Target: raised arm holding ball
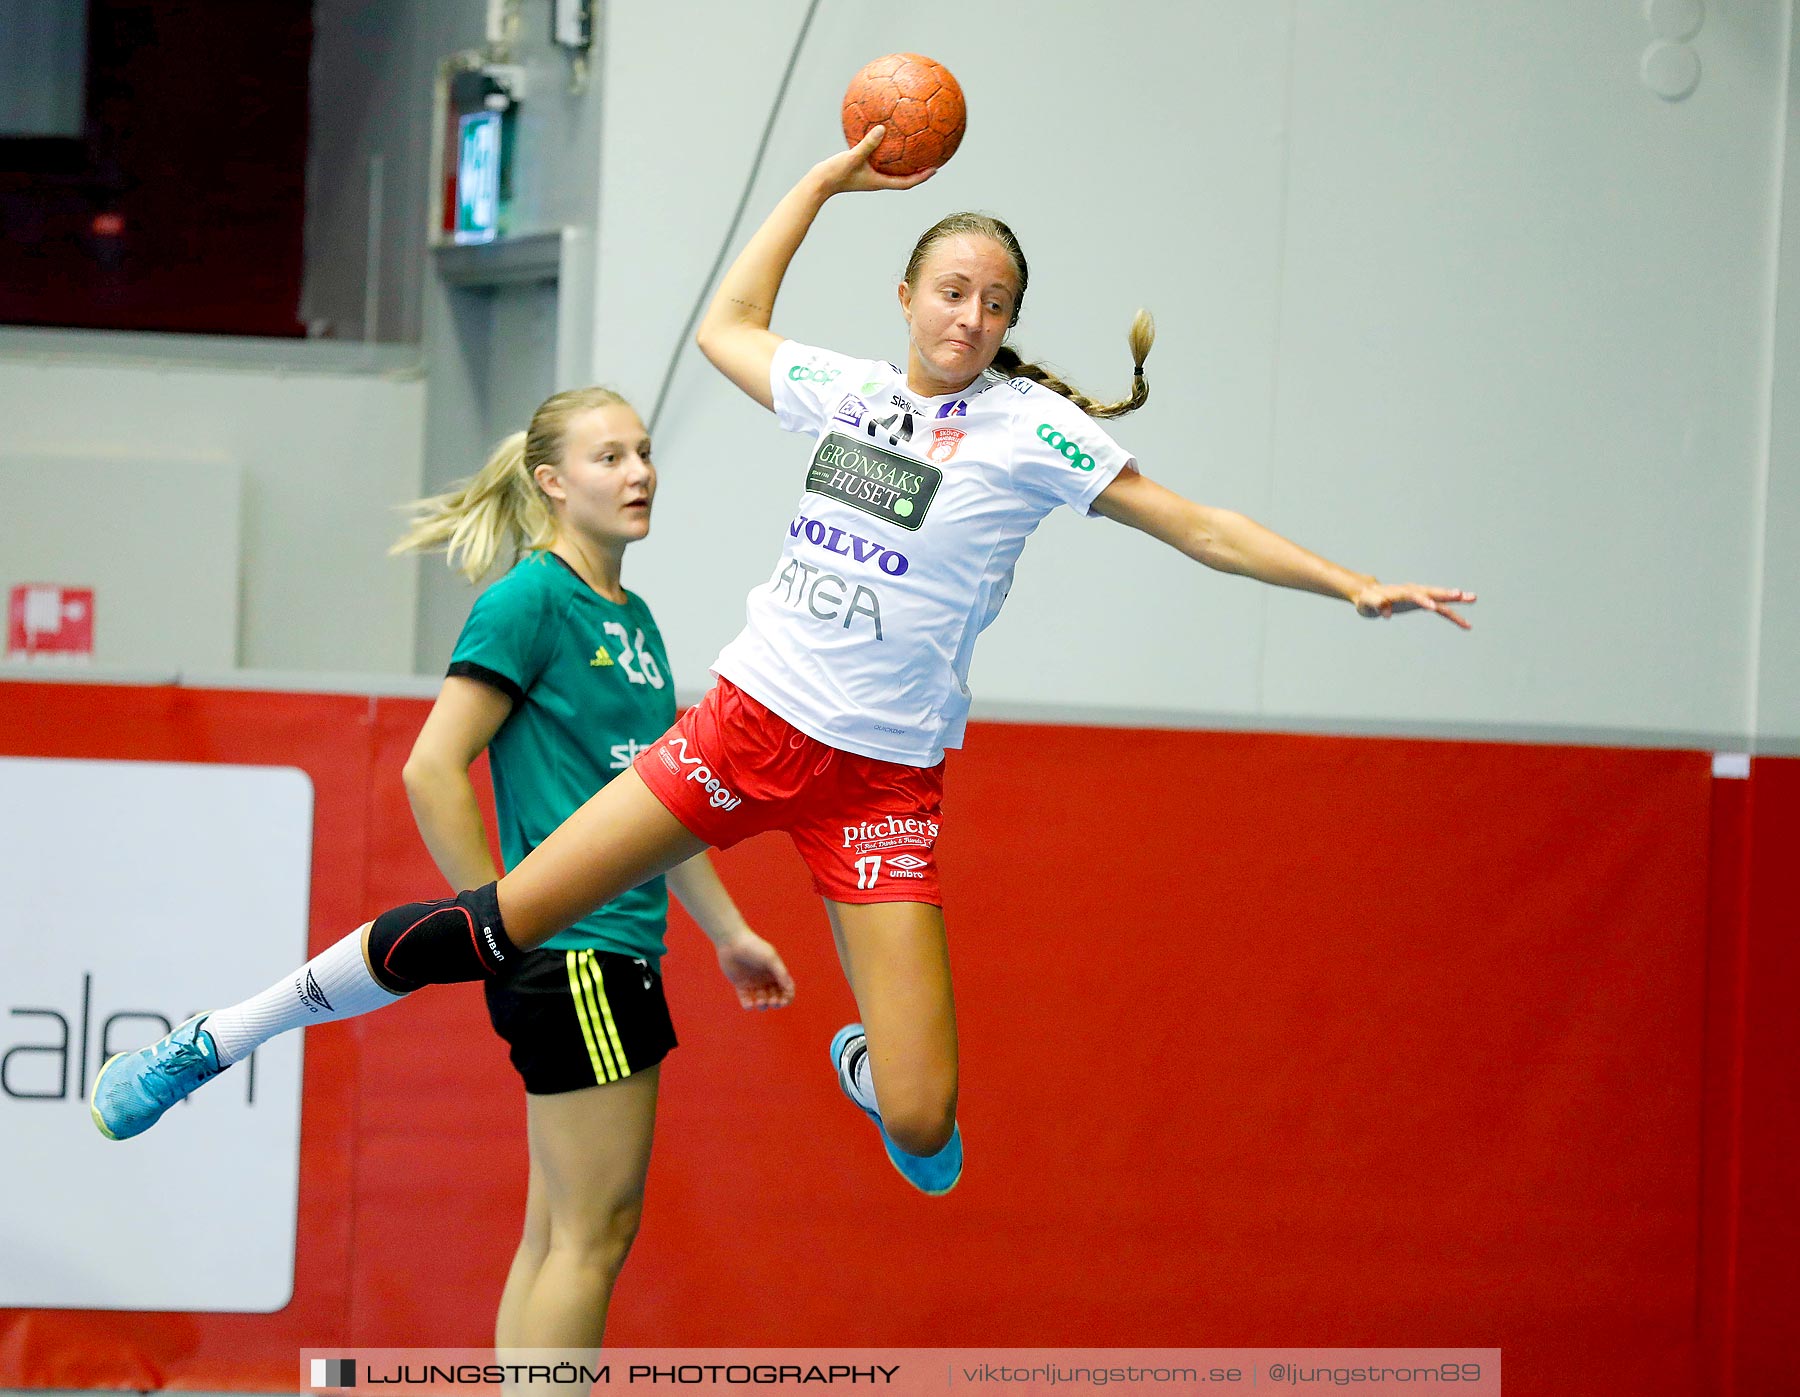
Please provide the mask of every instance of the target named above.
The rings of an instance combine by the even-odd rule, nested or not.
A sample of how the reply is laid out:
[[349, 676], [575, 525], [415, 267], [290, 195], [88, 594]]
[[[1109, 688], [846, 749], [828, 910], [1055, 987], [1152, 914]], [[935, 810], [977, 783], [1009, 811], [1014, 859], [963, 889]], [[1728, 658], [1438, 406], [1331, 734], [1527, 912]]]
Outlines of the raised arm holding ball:
[[[969, 706], [967, 676], [977, 635], [997, 616], [1027, 537], [1060, 504], [1128, 523], [1213, 568], [1351, 601], [1364, 616], [1428, 609], [1466, 628], [1451, 604], [1475, 600], [1457, 589], [1385, 584], [1322, 559], [1236, 513], [1195, 504], [1152, 482], [1096, 422], [1142, 405], [1152, 322], [1141, 312], [1132, 326], [1133, 387], [1124, 401], [1100, 405], [1002, 345], [1027, 291], [1027, 263], [1010, 229], [987, 215], [952, 214], [919, 237], [896, 292], [908, 339], [904, 369], [786, 341], [769, 324], [785, 270], [824, 203], [840, 193], [911, 188], [931, 173], [883, 174], [869, 163], [889, 133], [877, 125], [850, 149], [820, 162], [780, 201], [723, 279], [697, 335], [701, 349], [740, 389], [812, 441], [805, 484], [770, 580], [750, 593], [747, 625], [713, 665], [719, 681], [673, 728], [498, 881], [454, 898], [393, 909], [325, 954], [362, 967], [362, 992], [344, 995], [359, 1013], [425, 984], [490, 979], [589, 911], [709, 846], [726, 847], [763, 830], [786, 830], [812, 872], [863, 1020], [840, 1029], [829, 1050], [843, 1090], [878, 1124], [890, 1160], [921, 1191], [942, 1194], [960, 1179], [964, 1154], [957, 1124], [957, 1032], [936, 862], [944, 749], [961, 744]], [[121, 1123], [140, 1130], [225, 1064], [164, 1041], [138, 1053], [118, 1075]], [[309, 1020], [296, 1010], [263, 1037]]]
[[1127, 398], [1098, 403], [1002, 344], [1020, 313], [1029, 270], [1016, 238], [997, 218], [953, 213], [918, 238], [896, 292], [908, 339], [904, 369], [786, 341], [769, 324], [787, 266], [825, 202], [841, 193], [912, 188], [932, 173], [884, 174], [871, 165], [888, 132], [876, 125], [851, 149], [820, 162], [779, 203], [725, 276], [697, 335], [702, 352], [746, 394], [814, 443], [801, 505], [771, 582], [750, 595], [749, 625], [713, 666], [721, 681], [707, 701], [750, 695], [782, 724], [836, 752], [913, 769], [930, 782], [931, 804], [914, 809], [877, 785], [844, 811], [844, 855], [857, 854], [855, 887], [821, 888], [862, 1021], [840, 1030], [830, 1048], [844, 1091], [880, 1125], [889, 1154], [904, 1176], [929, 1193], [946, 1190], [960, 1174], [963, 1150], [955, 1123], [958, 1053], [946, 936], [931, 851], [938, 831], [943, 749], [960, 745], [970, 701], [966, 678], [976, 635], [997, 616], [1026, 538], [1061, 503], [1134, 526], [1218, 570], [1349, 600], [1366, 616], [1427, 609], [1467, 628], [1451, 604], [1476, 600], [1463, 590], [1384, 583], [1326, 561], [1234, 512], [1198, 505], [1151, 481], [1093, 419], [1122, 416], [1148, 399], [1143, 367], [1155, 330], [1141, 310], [1129, 330], [1134, 376]]

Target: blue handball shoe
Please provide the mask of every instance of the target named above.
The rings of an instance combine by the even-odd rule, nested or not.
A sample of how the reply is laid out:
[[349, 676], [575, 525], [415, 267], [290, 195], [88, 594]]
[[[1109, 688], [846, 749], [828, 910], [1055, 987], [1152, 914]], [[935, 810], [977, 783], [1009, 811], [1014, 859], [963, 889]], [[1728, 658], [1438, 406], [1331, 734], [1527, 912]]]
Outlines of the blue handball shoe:
[[876, 1124], [888, 1157], [895, 1168], [907, 1182], [928, 1195], [941, 1197], [957, 1185], [963, 1169], [963, 1147], [959, 1124], [954, 1126], [951, 1138], [936, 1154], [928, 1156], [913, 1155], [899, 1148], [887, 1133], [878, 1112], [862, 1104], [853, 1088], [855, 1069], [867, 1052], [865, 1029], [860, 1023], [851, 1023], [840, 1029], [831, 1040], [829, 1052], [843, 1093]]
[[91, 1112], [97, 1128], [109, 1139], [121, 1140], [138, 1135], [153, 1126], [164, 1113], [222, 1070], [212, 1037], [200, 1028], [204, 1016], [198, 1014], [146, 1048], [111, 1056], [97, 1074], [90, 1097]]

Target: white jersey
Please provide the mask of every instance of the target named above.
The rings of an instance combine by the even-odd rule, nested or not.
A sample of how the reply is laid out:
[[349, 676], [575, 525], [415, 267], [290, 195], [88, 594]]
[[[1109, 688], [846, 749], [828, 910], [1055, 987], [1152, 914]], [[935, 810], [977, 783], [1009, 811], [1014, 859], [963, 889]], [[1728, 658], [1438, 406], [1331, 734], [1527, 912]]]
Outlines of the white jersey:
[[889, 363], [856, 359], [786, 341], [774, 355], [770, 385], [780, 426], [814, 438], [805, 488], [771, 581], [749, 593], [746, 626], [712, 667], [802, 732], [840, 749], [911, 766], [931, 767], [963, 739], [970, 699], [966, 683], [976, 637], [999, 613], [1025, 541], [1049, 511], [1064, 503], [1089, 514], [1093, 501], [1133, 458], [1059, 393], [990, 371], [958, 394], [924, 398], [907, 389], [904, 372]]

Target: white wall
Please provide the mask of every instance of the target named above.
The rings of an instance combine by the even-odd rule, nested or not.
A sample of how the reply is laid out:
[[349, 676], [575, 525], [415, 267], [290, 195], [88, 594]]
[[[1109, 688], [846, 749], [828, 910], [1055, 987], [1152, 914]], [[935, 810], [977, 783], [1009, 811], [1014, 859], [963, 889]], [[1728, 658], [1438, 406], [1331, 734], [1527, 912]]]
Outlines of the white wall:
[[[1018, 343], [1102, 395], [1126, 387], [1125, 324], [1139, 303], [1159, 313], [1150, 406], [1115, 426], [1151, 474], [1198, 498], [1243, 509], [1341, 561], [1382, 573], [1480, 588], [1473, 636], [1421, 618], [1379, 626], [1330, 603], [1211, 575], [1113, 525], [1054, 517], [1028, 549], [1012, 599], [976, 658], [978, 712], [1034, 705], [1190, 721], [1541, 727], [1729, 740], [1751, 728], [1800, 741], [1800, 670], [1789, 620], [1800, 597], [1796, 219], [1779, 245], [1781, 194], [1800, 180], [1783, 148], [1790, 0], [1714, 0], [1692, 45], [1703, 74], [1691, 98], [1665, 102], [1639, 79], [1651, 25], [1639, 0], [1448, 7], [1434, 0], [1143, 0], [1128, 7], [1055, 0], [1030, 7], [837, 0], [820, 8], [737, 246], [794, 177], [838, 145], [837, 102], [848, 75], [870, 56], [904, 47], [936, 54], [960, 75], [972, 103], [971, 135], [950, 167], [915, 193], [847, 198], [828, 207], [792, 272], [775, 323], [783, 332], [876, 357], [904, 352], [891, 286], [919, 229], [959, 206], [995, 210], [1021, 233], [1035, 274]], [[245, 665], [411, 669], [410, 567], [382, 561], [390, 504], [420, 484], [421, 386], [369, 377], [43, 362], [17, 347], [0, 356], [0, 432], [8, 451], [206, 448], [245, 467]], [[805, 1], [621, 0], [601, 6], [593, 86], [576, 96], [545, 40], [547, 0], [524, 0], [521, 36], [534, 84], [521, 129], [523, 223], [584, 223], [599, 204], [594, 364], [646, 409], [730, 214]], [[413, 271], [386, 284], [382, 334], [417, 333], [418, 195], [432, 59], [480, 39], [476, 0], [329, 0], [320, 13], [307, 301], [359, 309], [364, 156], [389, 153], [388, 262]], [[799, 491], [804, 452], [687, 348], [658, 435], [664, 487], [656, 537], [635, 551], [626, 578], [656, 605], [688, 688], [740, 622], [743, 592], [764, 581]], [[472, 470], [489, 444], [451, 360], [435, 346], [431, 481]], [[369, 613], [349, 636], [337, 619], [347, 606]]]
[[[115, 470], [170, 461], [217, 466], [221, 479], [242, 475], [242, 569], [236, 661], [248, 669], [403, 673], [410, 669], [417, 570], [384, 554], [399, 525], [395, 507], [416, 497], [420, 481], [423, 389], [408, 354], [365, 357], [333, 346], [192, 337], [0, 330], [0, 452], [54, 474], [98, 458]], [[156, 491], [138, 497], [145, 515], [124, 520], [136, 534], [163, 542], [165, 565], [173, 576], [189, 566], [181, 545], [193, 526], [192, 512], [180, 492]], [[31, 580], [82, 582], [91, 566], [109, 566], [89, 550], [105, 547], [106, 530], [98, 529], [83, 539], [70, 538], [61, 559], [31, 559], [36, 564], [64, 563], [70, 574]], [[120, 523], [120, 510], [104, 493], [88, 495], [73, 484], [61, 493], [69, 512], [112, 510], [108, 527]], [[1, 539], [35, 526], [14, 501], [0, 500]], [[95, 599], [98, 619], [120, 600], [102, 589]], [[156, 657], [132, 651], [123, 662], [152, 664]]]
[[[1006, 613], [984, 640], [972, 677], [979, 699], [1280, 717], [1553, 726], [1730, 735], [1749, 723], [1752, 560], [1764, 444], [1787, 4], [1717, 0], [1694, 44], [1704, 75], [1687, 101], [1663, 101], [1638, 76], [1650, 32], [1642, 4], [1243, 3], [1200, 0], [1107, 7], [1067, 0], [1018, 8], [923, 0], [902, 10], [865, 3], [822, 7], [752, 203], [752, 224], [807, 165], [837, 147], [836, 100], [865, 59], [900, 47], [934, 54], [956, 71], [971, 99], [971, 132], [956, 160], [919, 192], [843, 199], [827, 209], [797, 262], [775, 318], [778, 331], [877, 357], [905, 349], [890, 286], [917, 231], [953, 207], [989, 207], [1015, 225], [1034, 274], [1019, 343], [1103, 394], [1125, 387], [1124, 325], [1139, 302], [1161, 319], [1149, 407], [1116, 426], [1151, 474], [1201, 499], [1240, 508], [1329, 555], [1373, 572], [1480, 589], [1473, 636], [1421, 618], [1379, 626], [1323, 601], [1211, 576], [1108, 524], [1053, 519], [1028, 551]], [[648, 406], [672, 341], [722, 233], [804, 4], [727, 6], [692, 0], [618, 0], [607, 9], [597, 369]], [[689, 352], [658, 436], [664, 483], [657, 531], [627, 575], [658, 609], [680, 671], [691, 683], [739, 622], [742, 591], [764, 579], [801, 482], [803, 450]]]
[[[304, 279], [300, 317], [334, 338], [417, 344], [421, 330], [421, 285], [425, 256], [433, 81], [438, 61], [452, 52], [482, 43], [484, 0], [315, 0], [311, 71]], [[381, 157], [382, 182], [374, 324], [365, 324], [369, 275], [370, 159]]]
[[1758, 624], [1757, 675], [1759, 686], [1756, 729], [1764, 749], [1800, 750], [1800, 112], [1797, 108], [1792, 74], [1800, 70], [1800, 38], [1790, 18], [1786, 47], [1789, 59], [1783, 207], [1778, 254], [1780, 285], [1777, 315], [1772, 329], [1773, 355], [1768, 387], [1772, 399], [1771, 432], [1763, 532], [1752, 541], [1751, 555], [1762, 562], [1764, 582], [1752, 617]]
[[[301, 315], [336, 338], [418, 343], [422, 333], [422, 288], [429, 264], [424, 231], [439, 204], [427, 188], [431, 155], [433, 82], [440, 62], [454, 52], [485, 49], [486, 0], [315, 0], [311, 78], [305, 276]], [[510, 59], [527, 71], [526, 97], [518, 110], [512, 202], [513, 231], [526, 232], [568, 224], [591, 229], [600, 174], [596, 158], [601, 104], [596, 83], [579, 84], [569, 57], [551, 44], [550, 0], [518, 0], [518, 23]], [[370, 218], [370, 159], [379, 156], [383, 190], [376, 257], [376, 324], [365, 326]]]
[[0, 445], [0, 597], [21, 585], [46, 584], [94, 591], [90, 663], [114, 668], [218, 671], [236, 666], [239, 650], [243, 470], [239, 463], [213, 450], [189, 459], [160, 459], [139, 449], [117, 455], [91, 445], [64, 453], [20, 456]]

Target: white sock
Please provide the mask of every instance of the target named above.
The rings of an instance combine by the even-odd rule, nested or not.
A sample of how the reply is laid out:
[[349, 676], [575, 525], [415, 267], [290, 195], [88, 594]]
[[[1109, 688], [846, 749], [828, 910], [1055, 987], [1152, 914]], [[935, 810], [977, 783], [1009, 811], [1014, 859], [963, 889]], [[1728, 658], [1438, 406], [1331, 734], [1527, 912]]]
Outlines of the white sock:
[[851, 1076], [852, 1095], [858, 1104], [868, 1110], [879, 1111], [872, 1080], [870, 1061], [865, 1045], [863, 1050], [854, 1057], [854, 1066]]
[[222, 1068], [240, 1060], [274, 1036], [292, 1029], [354, 1017], [391, 1004], [405, 996], [393, 994], [374, 980], [367, 969], [362, 950], [362, 932], [360, 928], [256, 996], [207, 1015], [202, 1026], [215, 1043]]

